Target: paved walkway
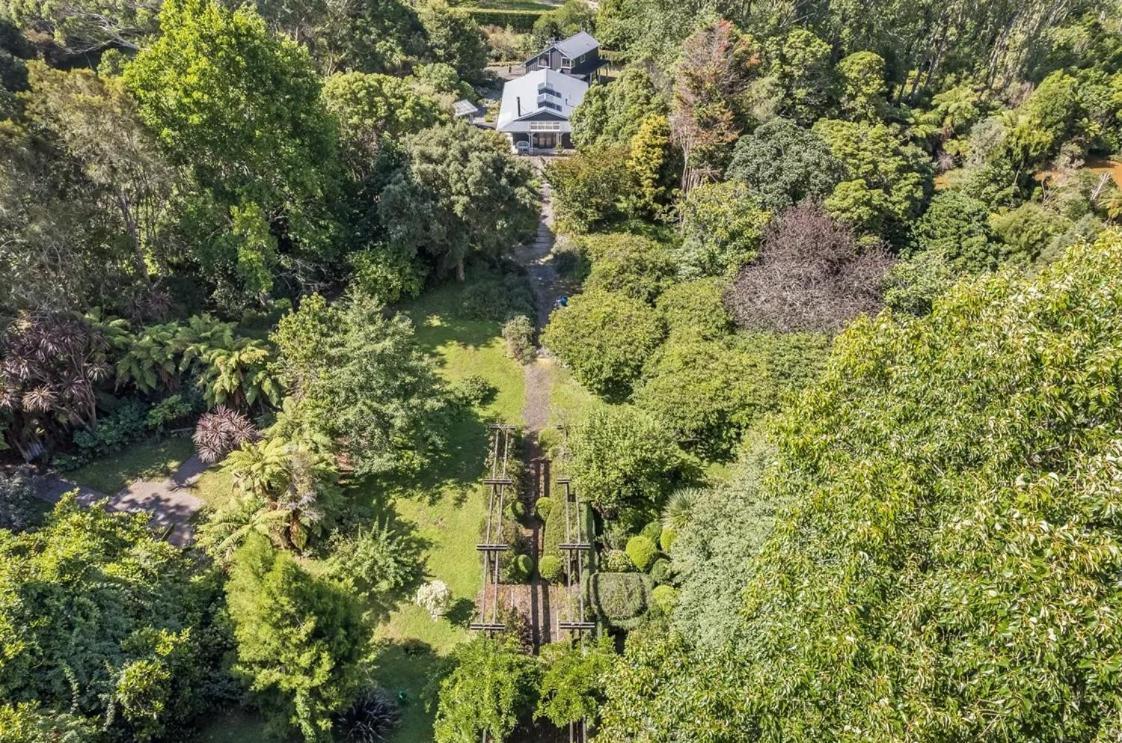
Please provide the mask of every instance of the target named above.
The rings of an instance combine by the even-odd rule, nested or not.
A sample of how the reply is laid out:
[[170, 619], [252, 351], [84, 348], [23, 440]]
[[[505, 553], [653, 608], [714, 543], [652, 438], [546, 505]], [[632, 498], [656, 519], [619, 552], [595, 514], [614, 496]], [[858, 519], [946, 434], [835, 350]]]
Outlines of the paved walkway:
[[87, 506], [101, 500], [107, 500], [106, 507], [112, 511], [151, 514], [151, 525], [165, 535], [171, 544], [182, 547], [192, 544], [194, 537], [193, 517], [204, 506], [204, 501], [191, 494], [191, 488], [207, 467], [194, 455], [181, 464], [171, 477], [162, 480], [136, 481], [112, 496], [79, 485], [56, 474], [41, 476], [37, 482], [37, 497], [55, 504], [67, 491], [78, 490], [78, 502]]

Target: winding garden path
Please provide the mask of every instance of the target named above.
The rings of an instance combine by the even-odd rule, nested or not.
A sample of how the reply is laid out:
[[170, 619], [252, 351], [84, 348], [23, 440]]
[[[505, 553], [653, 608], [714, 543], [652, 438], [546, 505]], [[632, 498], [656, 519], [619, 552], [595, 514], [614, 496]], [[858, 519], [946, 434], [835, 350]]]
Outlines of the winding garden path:
[[170, 477], [160, 480], [143, 480], [135, 481], [113, 495], [104, 494], [91, 488], [81, 486], [54, 473], [38, 477], [36, 494], [41, 499], [55, 504], [67, 492], [78, 490], [78, 503], [87, 506], [101, 500], [107, 500], [106, 507], [112, 511], [151, 514], [151, 525], [167, 536], [167, 540], [175, 546], [184, 547], [192, 543], [194, 538], [194, 517], [205, 502], [191, 493], [192, 487], [205, 470], [206, 466], [194, 455], [183, 461]]

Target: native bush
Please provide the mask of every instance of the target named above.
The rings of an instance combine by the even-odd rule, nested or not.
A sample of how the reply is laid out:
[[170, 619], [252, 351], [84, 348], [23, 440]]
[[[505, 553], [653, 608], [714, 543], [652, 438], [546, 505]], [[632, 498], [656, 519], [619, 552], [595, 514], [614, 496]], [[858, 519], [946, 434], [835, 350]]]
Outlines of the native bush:
[[507, 351], [510, 356], [522, 364], [532, 363], [536, 355], [536, 348], [534, 343], [535, 327], [533, 322], [527, 315], [517, 315], [506, 322], [502, 329], [502, 334], [507, 346]]
[[147, 431], [147, 419], [148, 407], [140, 400], [130, 399], [125, 401], [109, 414], [101, 418], [93, 428], [76, 430], [73, 439], [78, 451], [76, 456], [87, 461], [105, 456], [119, 450], [143, 437]]
[[702, 184], [691, 190], [681, 203], [680, 212], [682, 241], [674, 253], [680, 275], [685, 278], [732, 275], [756, 257], [764, 228], [773, 215], [762, 207], [747, 185], [739, 181]]
[[646, 572], [658, 554], [656, 543], [646, 536], [636, 536], [628, 540], [625, 550], [629, 558], [636, 569], [642, 572]]
[[498, 393], [498, 388], [485, 378], [479, 375], [470, 375], [460, 380], [455, 386], [455, 392], [462, 401], [469, 405], [484, 405], [493, 401]]
[[589, 584], [591, 603], [601, 619], [611, 626], [620, 629], [634, 629], [642, 623], [650, 605], [651, 582], [650, 577], [640, 573], [598, 572], [592, 575]]
[[150, 430], [163, 431], [173, 424], [182, 421], [197, 411], [201, 406], [201, 399], [195, 395], [176, 393], [166, 397], [148, 409], [145, 419], [145, 425]]
[[816, 134], [786, 119], [772, 119], [737, 141], [726, 175], [729, 179], [745, 182], [764, 208], [774, 212], [781, 211], [808, 198], [818, 200], [825, 198], [843, 177], [844, 171], [842, 165], [831, 153], [825, 142]]
[[600, 229], [624, 218], [622, 200], [636, 188], [626, 164], [628, 153], [625, 147], [584, 152], [551, 162], [546, 171], [546, 178], [552, 188], [558, 221], [561, 225], [578, 232]]
[[401, 251], [382, 246], [353, 253], [351, 259], [353, 274], [352, 284], [355, 290], [373, 298], [381, 304], [394, 304], [402, 300], [416, 297], [423, 287], [425, 274], [418, 261], [412, 260]]
[[610, 638], [601, 637], [597, 642], [583, 645], [561, 642], [545, 646], [541, 651], [545, 666], [535, 718], [545, 718], [560, 728], [583, 719], [596, 720], [599, 705], [603, 700], [603, 689], [609, 678], [615, 657]]
[[715, 340], [730, 335], [735, 327], [724, 305], [724, 295], [728, 287], [728, 281], [721, 277], [709, 277], [683, 282], [678, 282], [665, 289], [659, 297], [656, 306], [667, 327], [671, 337], [678, 335], [692, 335], [705, 340]]
[[543, 344], [556, 354], [568, 366], [579, 381], [594, 392], [612, 398], [624, 397], [639, 374], [645, 361], [660, 343], [664, 334], [664, 327], [656, 312], [643, 302], [626, 296], [605, 292], [589, 292], [573, 298], [567, 307], [553, 313], [543, 336]]
[[[710, 569], [730, 592], [723, 612], [711, 604], [706, 613], [737, 612], [731, 637], [711, 653], [680, 646], [667, 654], [631, 648], [608, 700], [600, 733], [609, 739], [694, 737], [689, 720], [705, 719], [714, 725], [700, 740], [729, 740], [745, 730], [760, 730], [762, 740], [827, 739], [840, 730], [911, 730], [917, 739], [1092, 740], [1117, 738], [1120, 686], [1102, 672], [1122, 653], [1122, 625], [1101, 620], [1121, 609], [1114, 579], [1122, 567], [1122, 543], [1112, 517], [1122, 456], [1119, 444], [1122, 337], [1122, 234], [1109, 230], [1094, 246], [1079, 246], [1034, 276], [1005, 272], [959, 283], [938, 300], [928, 316], [901, 322], [889, 314], [859, 321], [838, 339], [824, 375], [775, 423], [776, 455], [751, 488], [758, 507], [783, 510], [757, 556], [725, 553], [739, 573]], [[702, 556], [714, 549], [715, 536], [740, 531], [725, 518], [719, 530], [707, 529], [695, 513]], [[692, 579], [686, 569], [676, 615], [707, 600], [685, 594]], [[707, 670], [690, 675], [691, 694], [682, 696], [682, 668]], [[748, 515], [755, 509], [730, 504], [722, 510]], [[636, 714], [634, 691], [642, 688], [644, 701]]]
[[843, 327], [859, 314], [879, 310], [881, 282], [893, 261], [884, 250], [876, 247], [860, 248], [851, 230], [811, 203], [803, 203], [782, 213], [766, 230], [759, 260], [740, 271], [727, 298], [729, 308], [740, 326], [748, 330], [797, 331], [834, 331]]
[[670, 432], [650, 414], [632, 407], [597, 406], [591, 409], [583, 420], [574, 427], [570, 438], [571, 456], [571, 471], [582, 498], [606, 515], [614, 514], [627, 507], [656, 509], [688, 468], [687, 459], [675, 443]]
[[1002, 248], [991, 232], [988, 224], [989, 212], [986, 204], [958, 190], [949, 190], [934, 195], [926, 212], [913, 226], [913, 238], [919, 250], [934, 250], [944, 255], [955, 271], [961, 273], [977, 273], [996, 268], [1002, 256]]
[[775, 386], [762, 355], [753, 345], [732, 340], [724, 342], [705, 341], [680, 336], [667, 342], [649, 362], [643, 381], [634, 394], [635, 403], [666, 425], [679, 443], [709, 458], [719, 458], [726, 455], [737, 443], [742, 432], [763, 412], [775, 403]]
[[354, 536], [333, 540], [331, 556], [327, 562], [328, 572], [335, 580], [363, 597], [368, 605], [376, 606], [379, 612], [387, 612], [400, 597], [418, 584], [422, 578], [424, 570], [420, 543], [387, 522], [358, 531]]
[[33, 483], [29, 471], [23, 468], [0, 473], [0, 528], [20, 532], [39, 523], [42, 509], [42, 502], [35, 498]]
[[673, 283], [676, 271], [676, 266], [673, 256], [663, 245], [643, 236], [629, 233], [613, 233], [587, 236], [580, 241], [584, 250], [592, 259], [591, 269], [584, 288], [589, 292], [600, 291], [624, 294], [630, 298], [653, 304], [660, 294]]

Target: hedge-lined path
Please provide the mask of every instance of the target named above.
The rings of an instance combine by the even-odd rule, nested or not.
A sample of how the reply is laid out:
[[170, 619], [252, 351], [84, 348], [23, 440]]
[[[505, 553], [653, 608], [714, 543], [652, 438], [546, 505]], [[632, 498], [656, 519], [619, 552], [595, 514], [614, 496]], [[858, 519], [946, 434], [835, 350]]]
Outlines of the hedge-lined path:
[[113, 511], [150, 514], [152, 526], [164, 534], [170, 543], [179, 547], [189, 546], [194, 540], [194, 517], [204, 505], [204, 501], [191, 493], [191, 489], [207, 467], [193, 455], [179, 465], [170, 477], [158, 480], [137, 480], [111, 496], [73, 482], [57, 474], [48, 474], [36, 478], [36, 496], [50, 503], [57, 503], [66, 492], [78, 490], [78, 503], [87, 506], [101, 500], [107, 500], [106, 507]]

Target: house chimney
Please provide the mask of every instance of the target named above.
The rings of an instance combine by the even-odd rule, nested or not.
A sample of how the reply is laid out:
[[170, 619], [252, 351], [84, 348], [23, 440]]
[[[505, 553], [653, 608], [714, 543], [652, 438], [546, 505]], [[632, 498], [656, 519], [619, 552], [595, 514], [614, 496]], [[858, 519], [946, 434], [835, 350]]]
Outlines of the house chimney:
[[516, 108], [517, 114], [516, 112], [517, 117], [521, 117], [521, 99], [519, 95], [516, 99]]

